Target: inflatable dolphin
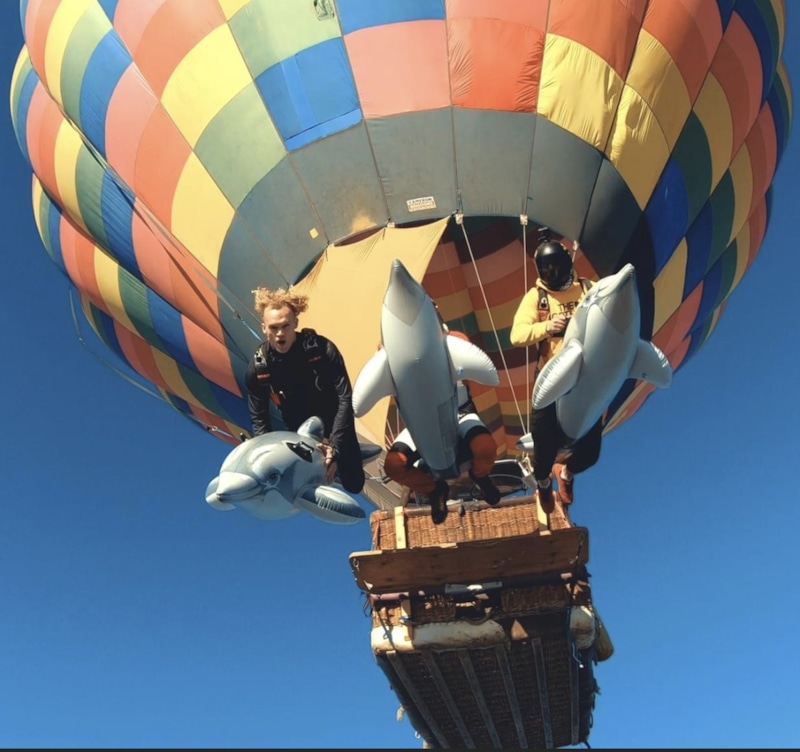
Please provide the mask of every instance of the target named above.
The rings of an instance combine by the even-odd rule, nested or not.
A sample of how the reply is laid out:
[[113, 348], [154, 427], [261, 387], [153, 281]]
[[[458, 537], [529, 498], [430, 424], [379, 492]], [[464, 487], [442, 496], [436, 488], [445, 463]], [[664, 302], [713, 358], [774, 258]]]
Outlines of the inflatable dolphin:
[[[337, 485], [329, 485], [321, 451], [316, 447], [323, 437], [323, 423], [319, 417], [311, 417], [300, 426], [297, 432], [274, 431], [251, 438], [234, 448], [223, 461], [219, 474], [207, 485], [206, 500], [214, 509], [225, 511], [240, 508], [261, 519], [276, 520], [292, 516], [304, 510], [323, 521], [336, 524], [353, 524], [367, 516], [356, 498]], [[365, 462], [380, 454], [381, 448], [372, 444], [361, 444], [362, 458]]]
[[470, 342], [447, 334], [434, 303], [422, 286], [409, 273], [400, 260], [396, 259], [392, 262], [389, 281], [381, 309], [381, 347], [362, 368], [353, 387], [353, 406], [356, 417], [364, 415], [383, 397], [394, 396], [402, 420], [414, 439], [420, 456], [436, 478], [453, 478], [461, 475], [457, 459], [458, 437], [458, 410], [457, 381], [467, 379], [489, 385], [499, 385], [499, 377], [495, 367], [486, 353]]
[[[538, 410], [555, 403], [558, 422], [565, 435], [574, 441], [585, 435], [601, 416], [627, 379], [642, 379], [658, 387], [665, 388], [671, 384], [673, 372], [668, 359], [657, 346], [640, 338], [640, 304], [633, 265], [627, 264], [616, 273], [600, 279], [581, 300], [566, 328], [562, 349], [546, 364], [537, 377], [533, 391], [533, 409]], [[530, 451], [532, 447], [530, 434], [526, 434], [517, 444], [518, 448]]]

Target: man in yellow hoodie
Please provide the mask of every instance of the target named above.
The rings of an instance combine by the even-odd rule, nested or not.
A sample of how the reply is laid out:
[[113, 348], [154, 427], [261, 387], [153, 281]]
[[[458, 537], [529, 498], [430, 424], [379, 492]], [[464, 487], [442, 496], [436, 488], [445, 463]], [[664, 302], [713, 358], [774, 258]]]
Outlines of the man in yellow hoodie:
[[[535, 346], [539, 349], [536, 369], [532, 382], [547, 362], [561, 349], [567, 324], [579, 303], [593, 283], [577, 276], [569, 251], [559, 242], [550, 239], [547, 231], [545, 227], [544, 239], [535, 250], [534, 257], [538, 273], [535, 285], [522, 298], [515, 314], [510, 335], [511, 344], [518, 346]], [[534, 447], [533, 457], [534, 473], [537, 483], [536, 499], [545, 512], [553, 510], [551, 470], [558, 480], [562, 502], [569, 504], [573, 502], [574, 474], [593, 466], [599, 457], [602, 432], [602, 420], [598, 420], [588, 433], [570, 446], [571, 454], [564, 464], [554, 464], [558, 453], [569, 442], [559, 431], [554, 404], [542, 410], [531, 412], [530, 424]]]

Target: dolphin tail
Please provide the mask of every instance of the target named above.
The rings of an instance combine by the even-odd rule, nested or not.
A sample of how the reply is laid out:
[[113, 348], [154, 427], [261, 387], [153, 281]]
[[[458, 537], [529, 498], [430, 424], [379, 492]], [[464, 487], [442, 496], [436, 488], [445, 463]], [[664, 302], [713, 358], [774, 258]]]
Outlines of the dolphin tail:
[[379, 349], [365, 364], [359, 374], [353, 387], [352, 401], [355, 415], [360, 417], [367, 413], [382, 398], [388, 396], [396, 396], [396, 390], [389, 366], [385, 350]]
[[465, 379], [474, 381], [478, 383], [493, 386], [499, 385], [500, 381], [496, 368], [487, 354], [471, 342], [449, 334], [445, 339], [449, 355], [458, 379]]
[[637, 379], [642, 379], [658, 387], [665, 388], [670, 386], [673, 374], [673, 370], [665, 354], [655, 344], [641, 339], [637, 346], [637, 350], [632, 364], [628, 374], [628, 378]]
[[344, 490], [330, 485], [315, 486], [307, 487], [300, 492], [295, 500], [297, 505], [314, 516], [323, 521], [335, 524], [354, 524], [366, 517], [366, 513], [354, 498]]

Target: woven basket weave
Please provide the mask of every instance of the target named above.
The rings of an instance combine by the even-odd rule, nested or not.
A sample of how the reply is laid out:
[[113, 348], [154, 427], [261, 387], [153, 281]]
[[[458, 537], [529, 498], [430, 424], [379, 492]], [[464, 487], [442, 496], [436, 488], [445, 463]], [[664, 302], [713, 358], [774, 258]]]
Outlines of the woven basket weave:
[[[498, 507], [479, 505], [465, 506], [463, 517], [458, 510], [458, 505], [451, 505], [447, 519], [442, 524], [434, 525], [427, 507], [405, 507], [403, 517], [405, 522], [407, 547], [411, 548], [432, 546], [476, 540], [504, 538], [534, 533], [539, 530], [536, 504], [530, 496], [506, 500]], [[396, 511], [376, 510], [370, 516], [373, 550], [388, 550], [396, 548]], [[555, 508], [549, 519], [550, 529], [557, 530], [573, 526], [562, 504], [556, 500]]]

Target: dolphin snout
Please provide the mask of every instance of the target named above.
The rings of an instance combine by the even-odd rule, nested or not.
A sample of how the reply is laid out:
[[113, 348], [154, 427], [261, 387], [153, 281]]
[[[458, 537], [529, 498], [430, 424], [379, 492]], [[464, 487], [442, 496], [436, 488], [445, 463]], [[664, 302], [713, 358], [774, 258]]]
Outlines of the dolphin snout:
[[220, 473], [216, 490], [216, 495], [219, 501], [245, 500], [257, 496], [261, 493], [261, 486], [258, 481], [251, 476], [242, 473], [227, 471]]
[[420, 284], [412, 277], [401, 261], [395, 259], [392, 264], [389, 283], [384, 298], [383, 307], [393, 315], [408, 325], [415, 321], [423, 304], [426, 295]]
[[633, 265], [627, 262], [614, 276], [615, 282], [614, 287], [619, 290], [628, 285], [633, 285], [635, 282], [635, 269]]

